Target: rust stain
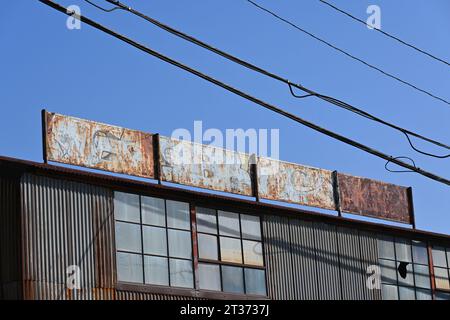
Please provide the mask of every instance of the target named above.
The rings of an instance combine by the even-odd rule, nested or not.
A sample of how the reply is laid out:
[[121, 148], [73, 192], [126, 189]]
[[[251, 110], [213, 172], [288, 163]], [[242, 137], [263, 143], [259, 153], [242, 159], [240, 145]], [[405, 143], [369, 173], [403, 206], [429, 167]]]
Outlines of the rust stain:
[[153, 135], [143, 132], [76, 118], [47, 112], [47, 127], [46, 132], [48, 160], [73, 165], [148, 178], [154, 178], [153, 151]]
[[407, 188], [395, 185], [364, 178], [356, 177], [343, 174], [338, 174], [341, 209], [346, 212], [361, 215], [410, 224], [412, 220], [412, 208], [410, 208], [410, 203]]

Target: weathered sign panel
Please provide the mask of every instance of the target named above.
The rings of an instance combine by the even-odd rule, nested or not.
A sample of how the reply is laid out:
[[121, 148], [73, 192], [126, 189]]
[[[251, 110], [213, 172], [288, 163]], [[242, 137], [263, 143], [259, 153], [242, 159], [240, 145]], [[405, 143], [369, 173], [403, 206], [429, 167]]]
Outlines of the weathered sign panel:
[[332, 171], [324, 170], [276, 160], [260, 157], [258, 160], [258, 192], [260, 198], [271, 200], [276, 200], [333, 210], [336, 209], [333, 184], [333, 175]]
[[161, 136], [159, 141], [160, 147], [161, 179], [165, 181], [186, 185], [220, 191], [250, 196], [252, 195], [252, 186], [250, 170], [250, 158], [248, 154], [240, 153], [220, 148]]
[[382, 219], [411, 224], [413, 215], [411, 205], [412, 200], [408, 192], [408, 188], [369, 179], [342, 174], [338, 174], [341, 210], [345, 212], [367, 216]]
[[148, 178], [154, 178], [153, 138], [151, 134], [76, 118], [53, 113], [45, 112], [45, 121], [46, 157], [50, 161], [102, 170]]

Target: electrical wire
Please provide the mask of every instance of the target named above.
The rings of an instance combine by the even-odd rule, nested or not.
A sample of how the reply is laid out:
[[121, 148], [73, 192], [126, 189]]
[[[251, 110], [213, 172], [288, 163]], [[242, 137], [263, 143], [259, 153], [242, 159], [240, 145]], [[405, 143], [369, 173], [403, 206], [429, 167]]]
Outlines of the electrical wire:
[[86, 24], [91, 26], [142, 51], [176, 67], [186, 71], [226, 90], [276, 113], [288, 118], [302, 125], [359, 149], [410, 170], [436, 181], [450, 186], [450, 180], [396, 159], [393, 157], [334, 132], [324, 128], [288, 112], [276, 106], [263, 101], [231, 86], [177, 61], [170, 58], [137, 42], [106, 27], [84, 16], [80, 15], [73, 11], [68, 12], [66, 8], [50, 0], [38, 0], [42, 3], [64, 14], [75, 18]]
[[[232, 55], [225, 52], [187, 34], [175, 29], [128, 6], [116, 0], [105, 0], [108, 2], [143, 19], [164, 30], [178, 37], [190, 42], [214, 53], [251, 70], [283, 83], [288, 84], [290, 92], [295, 98], [305, 98], [310, 96], [314, 96], [342, 108], [352, 112], [358, 115], [379, 123], [388, 126], [405, 134], [411, 147], [417, 152], [426, 155], [440, 159], [450, 157], [450, 154], [442, 156], [429, 153], [420, 150], [413, 145], [409, 137], [409, 136], [413, 136], [443, 148], [450, 150], [450, 146], [426, 137], [409, 130], [405, 129], [381, 119], [359, 108], [357, 108], [347, 103], [332, 97], [320, 94], [299, 84], [294, 83], [289, 80], [261, 68], [257, 66]], [[294, 93], [292, 87], [295, 87], [307, 93], [306, 95], [299, 96]]]
[[[410, 173], [415, 171], [409, 170], [392, 170], [388, 168], [389, 163], [393, 162], [390, 160], [388, 160], [385, 165], [385, 169], [390, 172], [393, 173]], [[415, 161], [412, 158], [404, 156], [401, 156], [393, 158], [396, 159], [406, 159], [412, 162], [413, 166], [416, 167]]]
[[[448, 66], [450, 66], [450, 62], [447, 61], [438, 57], [403, 40], [387, 32], [377, 28], [372, 28], [375, 30], [390, 38], [395, 40], [402, 44], [415, 50], [418, 52], [423, 54], [427, 56]], [[343, 14], [358, 22], [370, 27], [367, 23], [367, 22], [353, 15], [324, 0], [318, 0], [322, 3]]]
[[109, 12], [108, 13], [119, 9], [123, 9], [122, 8], [118, 7], [117, 6], [110, 9], [106, 9], [100, 6], [89, 0], [84, 0], [84, 1], [93, 6], [105, 12]]
[[352, 59], [357, 61], [365, 65], [370, 68], [379, 72], [386, 76], [395, 80], [414, 89], [446, 104], [450, 106], [450, 101], [449, 101], [415, 85], [396, 76], [390, 73], [389, 73], [378, 67], [369, 63], [362, 59], [357, 57], [325, 40], [322, 39], [310, 32], [304, 29], [284, 18], [264, 7], [251, 0], [245, 0], [254, 6], [278, 19], [279, 20], [289, 25], [328, 46]]

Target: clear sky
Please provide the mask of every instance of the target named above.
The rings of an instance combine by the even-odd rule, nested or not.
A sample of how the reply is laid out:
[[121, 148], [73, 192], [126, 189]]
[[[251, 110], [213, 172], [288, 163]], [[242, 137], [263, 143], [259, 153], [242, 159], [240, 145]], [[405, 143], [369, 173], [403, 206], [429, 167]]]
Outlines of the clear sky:
[[[66, 16], [36, 1], [19, 0], [4, 2], [0, 14], [0, 103], [2, 110], [0, 121], [0, 155], [42, 161], [40, 111], [43, 107], [50, 111], [170, 136], [175, 128], [193, 129], [194, 120], [202, 120], [205, 128], [280, 129], [280, 159], [413, 187], [417, 228], [450, 234], [450, 187], [411, 173], [396, 174], [385, 171], [384, 161], [308, 129], [162, 62], [86, 25], [79, 30], [67, 30]], [[394, 123], [446, 143], [450, 142], [450, 106], [423, 95], [353, 61], [258, 10], [244, 0], [211, 1], [123, 0], [128, 5], [231, 53], [320, 92], [346, 101]], [[413, 152], [401, 134], [312, 98], [297, 100], [291, 97], [286, 86], [248, 71], [157, 29], [148, 23], [122, 11], [105, 13], [80, 0], [59, 0], [65, 7], [75, 3], [81, 7], [82, 13], [161, 52], [316, 123], [395, 156], [413, 156], [417, 166], [450, 178], [450, 160], [432, 159]], [[258, 2], [321, 37], [386, 70], [450, 100], [450, 68], [405, 47], [392, 40], [353, 21], [315, 0], [259, 0]], [[382, 29], [450, 61], [450, 2], [446, 0], [419, 1], [401, 0], [329, 0], [335, 4], [365, 20], [368, 4], [380, 5]], [[446, 152], [418, 142], [425, 150], [442, 154]], [[104, 1], [96, 0], [100, 5], [108, 6]]]

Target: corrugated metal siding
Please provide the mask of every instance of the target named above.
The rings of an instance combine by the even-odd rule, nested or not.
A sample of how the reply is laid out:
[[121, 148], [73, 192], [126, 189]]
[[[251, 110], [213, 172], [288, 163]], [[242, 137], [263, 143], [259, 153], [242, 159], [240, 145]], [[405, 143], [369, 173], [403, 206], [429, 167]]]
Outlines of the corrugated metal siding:
[[21, 299], [20, 246], [20, 223], [19, 200], [19, 187], [18, 178], [12, 177], [0, 177], [0, 299]]
[[300, 219], [271, 216], [263, 216], [263, 231], [267, 270], [268, 294], [272, 299], [298, 299], [302, 300], [315, 299], [327, 300], [352, 299], [362, 300], [367, 299], [380, 299], [379, 291], [367, 290], [365, 283], [367, 278], [366, 271], [367, 266], [371, 264], [377, 264], [377, 256], [376, 237], [369, 233], [359, 233], [358, 230], [340, 227], [329, 224], [306, 221]]

